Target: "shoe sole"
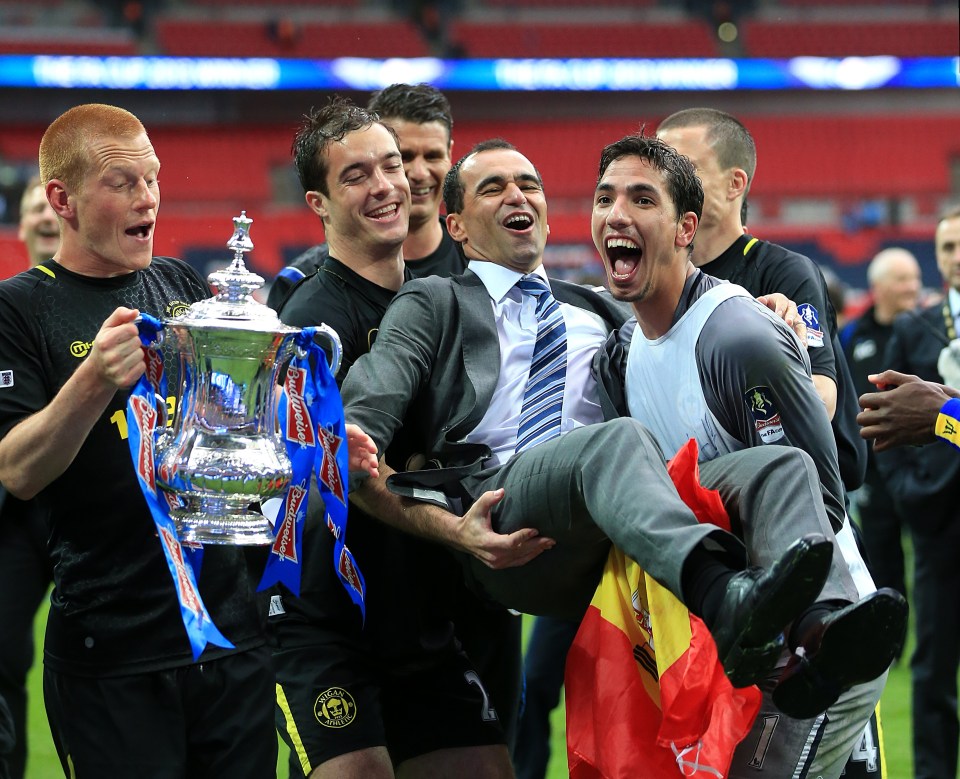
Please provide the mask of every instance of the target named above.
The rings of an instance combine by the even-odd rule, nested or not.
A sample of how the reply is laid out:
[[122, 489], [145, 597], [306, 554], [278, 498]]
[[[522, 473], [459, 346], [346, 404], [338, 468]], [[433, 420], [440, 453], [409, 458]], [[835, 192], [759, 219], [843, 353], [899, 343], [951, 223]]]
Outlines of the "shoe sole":
[[857, 603], [849, 613], [829, 626], [824, 632], [820, 646], [810, 659], [803, 657], [787, 666], [772, 694], [774, 704], [787, 715], [799, 719], [812, 718], [827, 710], [847, 690], [856, 685], [872, 681], [885, 672], [902, 650], [905, 638], [908, 608], [905, 599], [895, 591], [884, 589], [871, 594]]
[[778, 561], [778, 586], [755, 605], [751, 618], [725, 657], [721, 661], [733, 687], [744, 687], [754, 684], [768, 676], [777, 662], [783, 650], [783, 628], [803, 612], [819, 595], [828, 576], [833, 554], [833, 545], [829, 540], [816, 536], [799, 540], [790, 549], [790, 556]]

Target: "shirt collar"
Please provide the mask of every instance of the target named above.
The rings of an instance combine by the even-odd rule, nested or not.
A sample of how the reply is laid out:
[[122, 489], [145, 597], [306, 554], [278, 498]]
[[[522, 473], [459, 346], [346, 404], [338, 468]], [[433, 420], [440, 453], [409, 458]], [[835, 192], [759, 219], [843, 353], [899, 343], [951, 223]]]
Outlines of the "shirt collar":
[[495, 303], [501, 303], [515, 287], [517, 281], [525, 275], [536, 275], [540, 277], [550, 286], [549, 280], [542, 264], [528, 274], [523, 274], [493, 262], [472, 259], [468, 268], [478, 276], [486, 288], [490, 296]]

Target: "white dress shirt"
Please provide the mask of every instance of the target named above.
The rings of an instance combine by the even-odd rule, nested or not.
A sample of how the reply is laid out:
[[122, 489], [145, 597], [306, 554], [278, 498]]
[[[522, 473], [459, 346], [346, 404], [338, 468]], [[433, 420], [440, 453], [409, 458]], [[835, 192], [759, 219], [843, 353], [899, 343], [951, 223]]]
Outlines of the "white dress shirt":
[[[489, 294], [497, 327], [500, 349], [499, 375], [490, 406], [478, 426], [465, 437], [465, 441], [490, 446], [495, 464], [504, 464], [515, 454], [520, 414], [537, 335], [536, 298], [525, 294], [515, 286], [522, 274], [494, 263], [473, 259], [469, 267], [481, 279]], [[591, 373], [593, 355], [606, 339], [607, 329], [602, 319], [596, 314], [558, 301], [565, 323], [567, 338], [567, 371], [561, 418], [561, 435], [577, 427], [602, 421], [597, 385]], [[549, 282], [543, 267], [539, 267], [532, 272]]]

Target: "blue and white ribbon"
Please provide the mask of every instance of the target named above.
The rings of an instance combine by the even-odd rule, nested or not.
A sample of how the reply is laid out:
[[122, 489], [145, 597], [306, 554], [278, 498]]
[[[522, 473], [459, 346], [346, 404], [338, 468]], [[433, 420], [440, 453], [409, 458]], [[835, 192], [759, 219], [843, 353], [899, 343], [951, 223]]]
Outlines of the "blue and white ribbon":
[[155, 461], [155, 447], [159, 415], [156, 403], [166, 404], [166, 380], [164, 375], [162, 354], [154, 345], [162, 325], [154, 318], [142, 313], [139, 325], [147, 368], [132, 390], [127, 404], [128, 440], [137, 478], [154, 521], [174, 585], [184, 625], [196, 661], [208, 643], [227, 648], [233, 648], [233, 644], [223, 636], [213, 622], [200, 596], [195, 577], [193, 555], [197, 566], [201, 559], [181, 546], [170, 511], [167, 494], [158, 492]]
[[346, 546], [348, 454], [343, 409], [336, 383], [327, 363], [326, 355], [314, 340], [316, 328], [305, 328], [295, 338], [294, 356], [288, 365], [278, 410], [281, 431], [292, 465], [292, 481], [277, 518], [275, 539], [259, 588], [264, 589], [280, 581], [295, 594], [299, 595], [302, 554], [302, 533], [308, 505], [311, 471], [315, 472], [325, 511], [326, 525], [334, 536], [334, 567], [351, 600], [365, 613], [365, 583], [353, 556]]
[[[307, 511], [311, 476], [315, 471], [326, 514], [326, 525], [335, 538], [334, 567], [348, 594], [365, 615], [365, 582], [346, 544], [348, 454], [343, 410], [338, 389], [324, 352], [314, 341], [315, 328], [306, 328], [296, 336], [296, 352], [288, 368], [278, 410], [281, 430], [292, 465], [292, 478], [275, 525], [275, 538], [259, 587], [260, 591], [280, 581], [299, 596], [302, 555], [302, 534]], [[156, 527], [175, 587], [184, 623], [195, 661], [208, 643], [231, 649], [234, 645], [219, 632], [203, 603], [197, 584], [203, 553], [202, 545], [180, 543], [170, 511], [181, 503], [174, 491], [158, 489], [155, 451], [161, 408], [165, 407], [167, 386], [162, 353], [156, 346], [163, 323], [144, 313], [138, 323], [147, 369], [130, 393], [127, 407], [128, 439], [137, 478]], [[180, 476], [175, 473], [162, 473], [164, 483], [176, 489]]]

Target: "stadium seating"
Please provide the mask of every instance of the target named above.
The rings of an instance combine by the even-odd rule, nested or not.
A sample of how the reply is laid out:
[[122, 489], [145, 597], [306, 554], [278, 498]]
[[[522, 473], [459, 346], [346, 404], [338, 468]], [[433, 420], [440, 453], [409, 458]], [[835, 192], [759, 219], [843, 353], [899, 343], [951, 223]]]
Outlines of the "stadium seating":
[[427, 46], [414, 25], [405, 21], [350, 22], [332, 23], [307, 22], [282, 29], [273, 21], [202, 20], [169, 18], [158, 20], [156, 26], [157, 44], [162, 53], [179, 56], [233, 56], [299, 58], [329, 58], [353, 56], [383, 57], [420, 57], [429, 54]]
[[890, 55], [906, 57], [935, 56], [957, 56], [960, 31], [957, 26], [939, 19], [921, 20], [893, 18], [883, 20], [815, 21], [798, 22], [760, 19], [746, 20], [743, 25], [743, 35], [747, 57], [782, 58], [796, 56], [857, 56]]
[[461, 21], [452, 25], [450, 37], [471, 57], [487, 58], [508, 57], [522, 58], [561, 57], [712, 57], [718, 54], [716, 40], [704, 21], [692, 19], [675, 23], [605, 22], [573, 22], [567, 23], [526, 21], [522, 23], [486, 21]]

